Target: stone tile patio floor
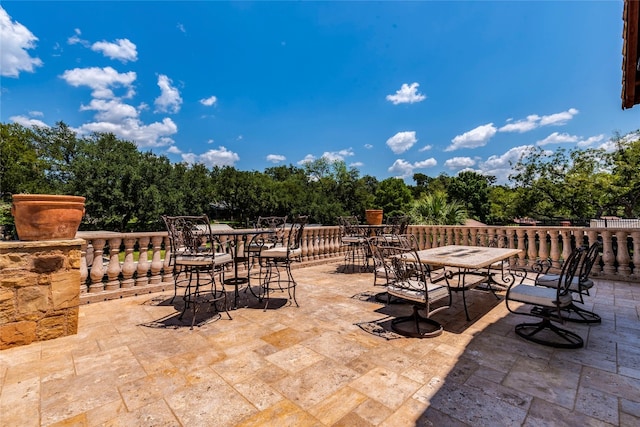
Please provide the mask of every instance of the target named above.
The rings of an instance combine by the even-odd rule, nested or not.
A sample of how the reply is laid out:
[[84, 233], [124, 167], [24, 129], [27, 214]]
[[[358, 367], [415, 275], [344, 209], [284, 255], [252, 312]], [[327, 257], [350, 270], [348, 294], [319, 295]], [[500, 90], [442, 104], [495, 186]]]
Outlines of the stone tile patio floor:
[[585, 348], [577, 350], [552, 349], [524, 341], [514, 334], [514, 325], [528, 318], [508, 313], [504, 304], [488, 292], [470, 291], [469, 298], [472, 322], [466, 322], [459, 295], [454, 295], [455, 307], [433, 316], [443, 323], [446, 332], [434, 339], [414, 339], [398, 337], [388, 331], [388, 316], [410, 311], [409, 305], [377, 303], [371, 296], [382, 289], [372, 287], [372, 273], [343, 273], [337, 263], [295, 269], [300, 307], [273, 303], [266, 312], [246, 293], [248, 306], [231, 311], [233, 320], [205, 312], [194, 330], [189, 330], [190, 316], [178, 322], [176, 308], [169, 301], [171, 293], [151, 294], [81, 306], [78, 335], [0, 351], [0, 426], [266, 426], [515, 426], [565, 426], [640, 425], [640, 285], [596, 280], [596, 292], [586, 303], [604, 317], [601, 326], [568, 325], [585, 339]]

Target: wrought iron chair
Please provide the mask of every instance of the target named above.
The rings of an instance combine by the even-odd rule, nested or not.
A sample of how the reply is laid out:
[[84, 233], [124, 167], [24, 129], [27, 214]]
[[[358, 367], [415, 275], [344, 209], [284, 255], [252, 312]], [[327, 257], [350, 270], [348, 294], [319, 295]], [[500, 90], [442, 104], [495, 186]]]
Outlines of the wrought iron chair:
[[[579, 297], [579, 303], [584, 304], [584, 295], [589, 296], [589, 291], [594, 287], [594, 282], [589, 277], [592, 270], [599, 256], [601, 245], [599, 242], [595, 242], [587, 249], [579, 268], [577, 277], [574, 277], [569, 287], [573, 295]], [[572, 322], [590, 324], [597, 324], [601, 323], [601, 317], [597, 314], [593, 312], [576, 305], [575, 298], [571, 304], [561, 311], [564, 320]], [[539, 286], [552, 287], [558, 281], [558, 274], [549, 274], [550, 263], [545, 272], [538, 275], [535, 280], [535, 284]]]
[[[271, 292], [275, 291], [288, 292], [289, 299], [299, 306], [296, 297], [296, 288], [297, 284], [291, 272], [291, 266], [293, 262], [301, 261], [302, 253], [302, 249], [301, 244], [303, 231], [308, 220], [308, 216], [297, 216], [291, 224], [287, 237], [285, 246], [277, 246], [262, 250], [259, 254], [260, 268], [266, 272], [260, 274], [263, 278], [259, 295], [259, 301], [266, 300], [264, 310], [267, 309]], [[284, 273], [281, 272], [281, 268], [284, 268]], [[286, 274], [285, 278], [282, 274]]]
[[395, 235], [399, 235], [406, 234], [407, 229], [410, 222], [410, 217], [406, 215], [397, 215], [388, 218], [387, 223], [388, 227], [385, 227], [384, 232], [386, 234]]
[[244, 256], [248, 269], [254, 268], [253, 263], [259, 260], [259, 254], [262, 250], [284, 245], [284, 241], [287, 216], [259, 216], [254, 225], [256, 230], [268, 230], [273, 232], [268, 234], [256, 234], [245, 247]]
[[[395, 245], [381, 248], [388, 252], [391, 274], [387, 290], [388, 295], [414, 303], [412, 315], [392, 319], [391, 328], [397, 333], [405, 336], [421, 338], [433, 337], [441, 334], [443, 330], [442, 325], [430, 316], [451, 306], [452, 298], [446, 274], [433, 275], [429, 267], [421, 262], [415, 247], [410, 248]], [[424, 316], [419, 311], [424, 311]]]
[[[584, 255], [584, 248], [580, 247], [572, 251], [570, 255], [563, 263], [561, 272], [558, 276], [555, 288], [534, 285], [525, 283], [513, 284], [507, 289], [505, 300], [507, 308], [512, 313], [538, 317], [541, 321], [534, 323], [523, 323], [516, 325], [515, 330], [517, 335], [527, 340], [543, 345], [560, 348], [582, 348], [583, 340], [578, 334], [558, 326], [554, 322], [565, 323], [561, 312], [571, 305], [573, 301], [570, 288], [572, 282]], [[519, 311], [511, 304], [520, 303], [533, 306], [530, 311]]]
[[359, 227], [359, 222], [357, 216], [340, 216], [338, 218], [341, 231], [341, 245], [348, 247], [345, 253], [344, 262], [345, 270], [349, 262], [352, 267], [358, 265], [360, 270], [368, 268], [370, 254], [368, 244], [368, 232], [366, 229]]
[[[162, 216], [168, 232], [171, 247], [170, 254], [170, 264], [173, 268], [174, 286], [174, 295], [171, 301], [175, 299], [179, 289], [184, 289], [183, 298], [184, 306], [179, 317], [180, 321], [188, 308], [192, 308], [193, 316], [190, 329], [193, 329], [200, 304], [207, 303], [215, 308], [218, 301], [222, 301], [224, 311], [231, 320], [227, 307], [227, 297], [224, 285], [224, 267], [233, 262], [232, 256], [224, 252], [219, 252], [220, 244], [212, 232], [209, 220], [205, 214], [201, 216]], [[218, 275], [220, 280], [215, 281]]]

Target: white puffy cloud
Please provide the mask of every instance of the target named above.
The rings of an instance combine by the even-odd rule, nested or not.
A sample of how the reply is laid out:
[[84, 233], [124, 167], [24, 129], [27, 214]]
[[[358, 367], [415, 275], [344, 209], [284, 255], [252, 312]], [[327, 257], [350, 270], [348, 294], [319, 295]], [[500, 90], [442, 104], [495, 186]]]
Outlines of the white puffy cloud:
[[394, 105], [408, 103], [410, 104], [422, 101], [427, 98], [426, 96], [417, 92], [419, 85], [416, 81], [410, 85], [406, 84], [402, 84], [401, 88], [393, 95], [387, 95], [386, 98], [387, 100], [392, 102]]
[[459, 135], [452, 139], [452, 144], [443, 151], [453, 151], [462, 148], [475, 148], [483, 146], [496, 134], [497, 130], [493, 123], [479, 126], [461, 135]]
[[32, 127], [36, 126], [39, 127], [47, 128], [50, 126], [40, 120], [28, 117], [19, 115], [17, 116], [13, 116], [8, 118], [13, 122], [21, 125], [25, 127]]
[[322, 156], [320, 157], [324, 158], [330, 162], [337, 161], [343, 161], [347, 157], [353, 156], [354, 154], [353, 150], [350, 147], [349, 149], [345, 149], [335, 152], [324, 152]]
[[221, 146], [217, 149], [213, 149], [199, 155], [191, 153], [182, 154], [182, 159], [189, 164], [201, 163], [208, 167], [221, 166], [234, 166], [236, 162], [240, 159], [238, 154], [228, 150], [225, 147]]
[[101, 132], [112, 133], [118, 137], [133, 142], [140, 148], [151, 147], [158, 147], [171, 145], [174, 141], [169, 137], [177, 132], [177, 126], [170, 118], [166, 118], [161, 122], [156, 122], [146, 125], [139, 120], [134, 118], [127, 118], [118, 123], [108, 122], [104, 121], [87, 123], [82, 125], [77, 129], [78, 133], [83, 134], [94, 132]]
[[349, 168], [359, 168], [365, 165], [364, 164], [363, 162], [353, 162], [353, 163], [348, 164]]
[[455, 170], [464, 168], [468, 168], [475, 165], [476, 161], [469, 157], [454, 157], [445, 161], [444, 166], [452, 170]]
[[34, 67], [42, 66], [43, 62], [39, 58], [30, 56], [27, 50], [35, 48], [35, 42], [39, 40], [34, 34], [23, 25], [13, 20], [0, 5], [0, 38], [2, 41], [2, 47], [0, 50], [0, 75], [4, 77], [19, 77], [20, 72], [34, 72]]
[[566, 133], [553, 132], [553, 133], [543, 139], [536, 142], [536, 145], [541, 146], [550, 144], [565, 143], [574, 143], [579, 141], [580, 139], [579, 137], [574, 135], [570, 135]]
[[175, 154], [181, 154], [182, 152], [179, 148], [174, 145], [172, 145], [166, 150], [168, 153]]
[[504, 184], [508, 182], [508, 177], [513, 171], [512, 166], [516, 164], [521, 157], [529, 152], [534, 147], [531, 145], [515, 146], [501, 155], [493, 155], [478, 164], [478, 168], [477, 172], [486, 175], [492, 175], [496, 177], [498, 184]]
[[420, 152], [427, 151], [432, 149], [432, 145], [425, 145], [425, 146], [419, 149], [418, 151]]
[[68, 38], [67, 41], [68, 44], [71, 45], [79, 44], [87, 48], [90, 48], [90, 43], [86, 40], [80, 38], [81, 32], [80, 28], [76, 28], [75, 30], [74, 28], [74, 35]]
[[530, 115], [524, 120], [520, 120], [513, 122], [509, 119], [507, 124], [499, 128], [498, 131], [503, 132], [514, 132], [523, 133], [535, 129], [538, 125], [541, 116], [535, 115]]
[[105, 41], [95, 42], [91, 47], [92, 51], [100, 52], [105, 56], [125, 63], [129, 61], [137, 61], [137, 46], [128, 39], [116, 39], [115, 43]]
[[138, 117], [138, 112], [133, 106], [123, 103], [117, 100], [92, 99], [88, 105], [81, 105], [80, 111], [85, 111], [90, 110], [97, 111], [95, 118], [99, 121], [116, 122], [120, 122], [125, 119]]
[[316, 158], [315, 156], [311, 154], [307, 154], [303, 159], [297, 162], [298, 165], [303, 165], [312, 162], [316, 160]]
[[373, 148], [373, 146], [374, 145], [370, 144], [366, 143], [368, 144], [364, 144], [364, 148], [369, 149]]
[[73, 87], [87, 86], [93, 90], [92, 95], [95, 98], [115, 98], [112, 88], [119, 87], [123, 87], [127, 89], [127, 93], [123, 97], [131, 97], [135, 93], [132, 86], [137, 77], [136, 72], [119, 73], [111, 67], [106, 67], [102, 68], [97, 67], [77, 68], [70, 70], [66, 70], [60, 77]]
[[577, 144], [578, 147], [589, 147], [605, 139], [605, 134], [601, 134], [599, 135], [592, 136], [586, 139], [578, 141]]
[[177, 113], [179, 112], [181, 105], [183, 101], [177, 88], [172, 86], [172, 81], [165, 75], [158, 75], [158, 86], [160, 87], [161, 93], [159, 97], [155, 99], [154, 104], [156, 108], [156, 112]]
[[559, 126], [565, 124], [580, 112], [574, 108], [570, 108], [569, 110], [562, 112], [544, 116], [540, 117], [540, 126], [553, 125]]
[[270, 154], [266, 156], [266, 160], [269, 162], [274, 163], [280, 163], [285, 161], [286, 159], [286, 157], [282, 155], [272, 154]]
[[202, 99], [199, 101], [202, 105], [207, 106], [212, 106], [216, 104], [217, 102], [217, 98], [216, 96], [212, 96], [207, 98]]
[[430, 158], [419, 162], [411, 163], [403, 159], [398, 159], [394, 162], [392, 166], [388, 168], [388, 172], [392, 173], [396, 176], [404, 179], [412, 176], [415, 169], [421, 169], [436, 166], [437, 162], [434, 158]]
[[402, 132], [397, 133], [386, 141], [387, 146], [396, 154], [399, 154], [404, 152], [411, 148], [417, 141], [416, 135], [416, 131], [406, 131]]

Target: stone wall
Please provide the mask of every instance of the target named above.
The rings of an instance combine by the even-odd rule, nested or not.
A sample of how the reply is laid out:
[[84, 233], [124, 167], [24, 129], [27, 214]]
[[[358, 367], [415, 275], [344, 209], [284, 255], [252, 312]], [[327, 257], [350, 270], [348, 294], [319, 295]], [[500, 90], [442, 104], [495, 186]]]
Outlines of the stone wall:
[[85, 242], [81, 239], [67, 240], [39, 241], [30, 242], [16, 241], [0, 242], [0, 350], [77, 333], [80, 289], [81, 244]]

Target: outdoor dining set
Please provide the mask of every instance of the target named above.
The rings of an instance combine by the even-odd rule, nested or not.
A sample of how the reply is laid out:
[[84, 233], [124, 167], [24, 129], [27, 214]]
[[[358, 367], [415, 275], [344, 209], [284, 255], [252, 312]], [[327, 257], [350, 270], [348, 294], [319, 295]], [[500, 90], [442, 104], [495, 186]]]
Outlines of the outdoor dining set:
[[[449, 244], [421, 250], [415, 235], [407, 233], [409, 218], [404, 216], [393, 217], [385, 224], [360, 224], [356, 216], [338, 217], [344, 256], [341, 271], [373, 272], [373, 286], [385, 288], [375, 296], [377, 301], [387, 304], [405, 303], [413, 306], [410, 315], [396, 317], [390, 322], [393, 332], [406, 337], [425, 338], [437, 336], [443, 332], [443, 325], [432, 316], [451, 307], [454, 295], [461, 294], [466, 320], [472, 321], [468, 307], [469, 292], [473, 290], [489, 291], [499, 302], [502, 298], [511, 313], [538, 318], [534, 321], [517, 324], [514, 331], [522, 338], [543, 345], [562, 348], [579, 348], [584, 345], [582, 337], [564, 325], [572, 322], [596, 324], [601, 322], [601, 316], [582, 307], [584, 297], [595, 284], [589, 277], [602, 249], [597, 241], [589, 247], [577, 243], [556, 273], [551, 274], [549, 260], [537, 260], [526, 270], [514, 266], [510, 261], [523, 251], [492, 234], [476, 235], [474, 245]], [[170, 260], [175, 284], [173, 300], [180, 295], [183, 301], [180, 320], [189, 309], [192, 313], [191, 328], [195, 325], [197, 315], [203, 304], [232, 319], [228, 307], [237, 308], [241, 289], [262, 303], [265, 311], [274, 292], [285, 293], [290, 304], [297, 306], [296, 284], [291, 267], [302, 255], [301, 238], [309, 217], [297, 216], [287, 223], [287, 217], [273, 216], [258, 218], [253, 228], [233, 229], [213, 229], [207, 215], [197, 216], [163, 216], [171, 243]], [[232, 304], [227, 300], [228, 291], [234, 295]]]

